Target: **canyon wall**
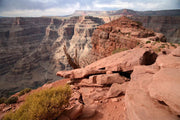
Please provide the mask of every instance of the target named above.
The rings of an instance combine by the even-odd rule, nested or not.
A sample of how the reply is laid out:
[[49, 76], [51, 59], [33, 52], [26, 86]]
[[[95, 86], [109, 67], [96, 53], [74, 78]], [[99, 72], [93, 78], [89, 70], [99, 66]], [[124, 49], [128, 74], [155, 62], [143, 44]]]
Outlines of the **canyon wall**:
[[143, 26], [156, 32], [163, 33], [167, 37], [167, 41], [170, 42], [176, 43], [180, 43], [180, 16], [138, 16], [134, 17], [130, 17], [134, 20], [139, 21], [143, 23]]
[[135, 47], [141, 43], [145, 43], [148, 41], [161, 41], [166, 42], [166, 39], [164, 35], [160, 33], [157, 33], [151, 30], [149, 30], [145, 28], [138, 22], [136, 22], [124, 16], [103, 25], [97, 27], [97, 28], [94, 32], [92, 38], [92, 43], [93, 49], [92, 47], [92, 52], [99, 57], [106, 57], [112, 54], [117, 51], [122, 51], [134, 48]]
[[96, 16], [100, 17], [104, 19], [106, 23], [112, 21], [112, 19], [116, 19], [122, 16], [126, 16], [129, 17], [134, 20], [142, 22], [143, 26], [156, 32], [162, 33], [165, 34], [166, 37], [168, 42], [179, 43], [180, 43], [180, 10], [178, 9], [172, 10], [168, 10], [150, 11], [136, 11], [128, 9], [121, 9], [123, 10], [111, 11], [84, 11], [78, 10], [80, 11], [76, 11], [70, 16], [87, 15]]
[[[28, 86], [26, 83], [31, 82], [35, 85], [30, 85], [31, 87], [34, 86], [39, 83], [38, 80], [34, 81], [32, 79], [32, 64], [24, 64], [25, 62], [24, 63], [25, 58], [29, 58], [29, 57], [34, 51], [34, 50], [38, 48], [42, 41], [45, 35], [45, 31], [50, 22], [50, 18], [1, 18], [0, 21], [0, 76], [0, 96], [3, 94], [8, 94], [8, 90], [10, 90], [10, 92], [18, 90], [18, 87], [22, 86], [20, 87], [22, 88]], [[23, 67], [22, 70], [25, 74], [21, 74], [21, 72], [18, 72], [16, 68], [18, 65]], [[37, 64], [38, 58], [34, 62], [33, 64]], [[29, 60], [30, 63], [30, 59], [26, 62], [28, 63]]]
[[0, 96], [7, 95], [27, 87], [35, 88], [47, 82], [51, 82], [59, 79], [55, 74], [58, 70], [72, 69], [68, 64], [65, 56], [63, 50], [64, 45], [66, 45], [68, 53], [73, 56], [75, 49], [77, 49], [79, 59], [84, 56], [90, 51], [91, 47], [90, 40], [94, 29], [99, 25], [104, 24], [104, 21], [100, 18], [85, 16], [80, 17], [62, 18], [57, 17], [55, 18], [48, 18], [44, 17], [40, 18], [1, 18], [0, 21], [0, 56], [0, 87]]
[[[156, 16], [138, 16], [135, 11], [123, 10], [125, 11], [109, 12], [108, 14], [104, 13], [109, 16], [102, 16], [100, 12], [96, 12], [100, 15], [95, 14], [94, 17], [88, 16], [61, 17], [50, 17], [28, 18], [0, 18], [0, 97], [3, 95], [7, 95], [20, 90], [27, 87], [35, 88], [42, 85], [47, 82], [51, 82], [60, 79], [54, 74], [60, 70], [67, 70], [71, 69], [67, 62], [66, 57], [63, 51], [64, 44], [66, 45], [67, 51], [73, 58], [76, 48], [78, 53], [78, 57], [81, 63], [81, 66], [85, 66], [93, 61], [87, 61], [90, 59], [85, 55], [89, 55], [92, 48], [91, 42], [91, 38], [93, 35], [93, 32], [98, 26], [119, 18], [120, 16], [125, 15], [137, 21], [141, 21], [145, 27], [149, 28], [156, 32], [160, 32], [164, 33], [167, 38], [168, 42], [173, 42], [180, 43], [179, 35], [180, 29], [179, 25], [180, 17], [178, 16], [165, 17], [163, 16], [160, 17]], [[124, 36], [124, 40], [129, 38], [128, 36]], [[109, 13], [113, 13], [115, 15], [108, 15]], [[106, 45], [106, 39], [105, 41], [102, 45]], [[100, 34], [94, 33], [97, 37]], [[106, 37], [105, 35], [101, 35], [101, 37]], [[110, 33], [112, 38], [113, 33]]]

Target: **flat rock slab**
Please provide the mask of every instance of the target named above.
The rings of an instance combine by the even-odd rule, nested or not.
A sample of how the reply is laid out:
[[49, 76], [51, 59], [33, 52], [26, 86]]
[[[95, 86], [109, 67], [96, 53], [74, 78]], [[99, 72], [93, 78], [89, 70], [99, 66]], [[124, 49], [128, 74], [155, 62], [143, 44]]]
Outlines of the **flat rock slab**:
[[171, 55], [163, 55], [158, 57], [156, 61], [157, 65], [161, 67], [159, 68], [180, 68], [180, 57], [174, 57], [174, 56], [170, 54]]
[[115, 83], [121, 83], [125, 82], [126, 78], [121, 76], [117, 73], [113, 73], [115, 74], [107, 74], [97, 75], [96, 79], [97, 83], [97, 84], [102, 85], [107, 85]]
[[112, 84], [107, 94], [108, 99], [109, 98], [113, 97], [117, 97], [119, 94], [124, 93], [125, 93], [128, 83], [129, 82], [126, 82], [122, 84], [114, 83]]
[[170, 109], [178, 115], [180, 115], [180, 67], [179, 69], [171, 68], [165, 68], [163, 69], [162, 69], [153, 76], [153, 80], [149, 87], [149, 92], [151, 97], [157, 99], [157, 100], [165, 102], [170, 108]]
[[60, 76], [65, 78], [78, 79], [86, 77], [93, 75], [101, 74], [105, 74], [107, 70], [108, 71], [132, 71], [134, 67], [135, 66], [140, 65], [143, 57], [146, 52], [151, 52], [149, 53], [153, 52], [148, 49], [139, 48], [135, 48], [130, 50], [129, 50], [118, 53], [107, 57], [97, 61], [85, 67], [86, 68], [77, 69], [69, 71], [58, 71], [56, 75]]
[[161, 104], [155, 99], [151, 98], [151, 97], [149, 94], [148, 87], [149, 85], [152, 81], [154, 73], [147, 72], [146, 68], [147, 69], [149, 69], [153, 66], [148, 67], [144, 66], [136, 66], [131, 76], [131, 80], [126, 90], [125, 99], [126, 112], [127, 116], [127, 120], [179, 120], [179, 118], [169, 110], [169, 107]]
[[172, 53], [173, 56], [180, 57], [180, 45], [179, 47], [175, 49]]

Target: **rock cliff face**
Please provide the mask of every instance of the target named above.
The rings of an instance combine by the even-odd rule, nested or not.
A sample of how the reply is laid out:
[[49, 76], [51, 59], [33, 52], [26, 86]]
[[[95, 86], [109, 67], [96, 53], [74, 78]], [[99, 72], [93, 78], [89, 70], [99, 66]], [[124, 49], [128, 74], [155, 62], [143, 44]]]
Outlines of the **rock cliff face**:
[[179, 33], [180, 29], [180, 22], [179, 24], [180, 18], [180, 11], [179, 9], [175, 10], [169, 10], [151, 11], [135, 11], [128, 9], [121, 9], [123, 10], [111, 11], [75, 11], [75, 13], [71, 15], [73, 16], [82, 15], [88, 15], [102, 17], [106, 23], [111, 21], [115, 18], [116, 19], [122, 16], [126, 16], [137, 21], [143, 22], [142, 23], [144, 27], [152, 30], [159, 33], [163, 33], [166, 37], [168, 42], [180, 43], [180, 36], [179, 38], [180, 32]]
[[133, 20], [134, 18], [134, 20], [142, 22], [145, 27], [152, 30], [156, 32], [162, 33], [167, 37], [167, 41], [170, 42], [176, 43], [180, 43], [180, 16], [141, 16], [137, 17], [132, 17]]
[[[131, 17], [136, 15], [138, 16], [135, 20], [142, 21], [143, 24], [156, 32], [161, 32], [167, 34], [167, 41], [172, 41], [179, 42], [179, 18], [176, 13], [174, 17], [159, 17], [155, 16], [151, 17], [141, 17], [138, 13], [131, 10], [122, 10], [114, 12], [110, 12], [105, 15], [113, 14], [109, 16], [101, 16], [102, 12], [97, 12], [100, 16], [93, 17], [87, 16], [63, 18], [55, 17], [50, 18], [46, 17], [38, 18], [0, 18], [0, 85], [0, 94], [6, 94], [19, 90], [24, 88], [22, 87], [30, 87], [34, 88], [48, 81], [51, 81], [59, 79], [53, 74], [59, 70], [65, 70], [71, 69], [66, 60], [63, 50], [63, 46], [66, 45], [68, 53], [73, 57], [75, 49], [77, 49], [79, 59], [83, 66], [88, 64], [93, 61], [86, 62], [90, 59], [86, 55], [88, 54], [92, 47], [95, 48], [95, 45], [93, 47], [91, 44], [91, 39], [93, 32], [98, 26], [116, 19], [123, 15]], [[94, 38], [99, 38], [98, 33], [101, 33], [101, 38], [95, 42], [99, 43], [96, 46], [99, 50], [98, 49], [97, 53], [104, 49], [107, 53], [102, 53], [107, 56], [115, 49], [112, 47], [119, 48], [123, 48], [127, 45], [128, 48], [133, 48], [137, 43], [136, 39], [131, 43], [131, 38], [143, 39], [144, 38], [140, 38], [134, 37], [125, 32], [129, 30], [123, 28], [122, 33], [117, 31], [113, 28], [119, 28], [117, 27], [112, 27], [113, 31], [107, 31], [102, 28], [98, 28]], [[137, 29], [134, 25], [133, 30], [141, 30], [145, 28], [139, 28]], [[112, 48], [109, 51], [101, 46], [104, 45], [108, 48]], [[118, 36], [121, 37], [121, 41], [118, 41]], [[97, 56], [94, 58], [91, 56], [95, 61]], [[158, 20], [162, 20], [159, 22]], [[104, 39], [108, 37], [108, 39]], [[117, 41], [120, 43], [116, 43]]]
[[98, 27], [94, 32], [92, 38], [92, 46], [93, 44], [92, 52], [97, 55], [101, 57], [103, 57], [111, 55], [113, 51], [120, 49], [119, 50], [131, 49], [137, 46], [141, 42], [145, 42], [150, 40], [157, 41], [166, 41], [166, 39], [162, 34], [153, 32], [154, 31], [149, 30], [144, 28], [140, 23], [133, 21], [126, 17], [122, 17], [106, 24], [99, 26]]
[[1, 75], [6, 73], [10, 71], [13, 65], [14, 64], [20, 59], [21, 59], [26, 56], [30, 53], [36, 48], [37, 48], [43, 39], [45, 32], [44, 32], [46, 28], [49, 23], [50, 19], [46, 18], [1, 18], [0, 21], [0, 49], [1, 47], [0, 55], [1, 53], [0, 60], [1, 66], [0, 73]]
[[[47, 18], [1, 18], [0, 21], [0, 51], [0, 76], [1, 74], [0, 80], [1, 78], [0, 85], [0, 96], [3, 94], [8, 94], [8, 89], [10, 93], [16, 91], [21, 86], [26, 87], [27, 85], [23, 83], [30, 82], [31, 82], [31, 87], [33, 86], [34, 87], [39, 84], [38, 80], [32, 81], [32, 72], [31, 72], [33, 65], [37, 64], [38, 58], [34, 61], [34, 63], [29, 64], [24, 64], [25, 58], [29, 58], [30, 55], [34, 52], [34, 50], [38, 48], [42, 41], [45, 35], [45, 31], [51, 19]], [[23, 73], [25, 74], [17, 74], [21, 72], [17, 70], [17, 66], [21, 66], [24, 67], [20, 70], [25, 72]], [[28, 59], [27, 63], [31, 61]]]
[[73, 55], [76, 47], [78, 51], [80, 59], [88, 53], [91, 48], [90, 39], [92, 35], [94, 29], [99, 25], [104, 24], [104, 21], [100, 18], [84, 16], [84, 17], [59, 18], [1, 18], [0, 21], [0, 43], [1, 41], [0, 48], [0, 67], [1, 65], [0, 72], [1, 77], [0, 86], [0, 95], [11, 93], [24, 88], [25, 87], [30, 87], [34, 88], [43, 84], [48, 81], [53, 81], [58, 79], [54, 73], [59, 70], [70, 69], [70, 67], [67, 63], [63, 50], [63, 46], [66, 45], [69, 53]]
[[[135, 48], [112, 55], [97, 61], [81, 69], [77, 69], [69, 71], [61, 71], [57, 72], [57, 76], [58, 75], [71, 80], [67, 83], [71, 84], [73, 92], [71, 100], [70, 98], [71, 107], [74, 111], [67, 109], [65, 111], [71, 114], [65, 114], [65, 116], [71, 119], [77, 119], [82, 120], [86, 118], [86, 120], [102, 120], [106, 119], [125, 120], [165, 120], [179, 120], [180, 106], [179, 89], [180, 59], [180, 46], [178, 48], [174, 50], [170, 50], [170, 54], [157, 54], [153, 52], [151, 48]], [[72, 116], [71, 117], [72, 113], [76, 113], [76, 116]], [[79, 110], [77, 106], [83, 106]]]

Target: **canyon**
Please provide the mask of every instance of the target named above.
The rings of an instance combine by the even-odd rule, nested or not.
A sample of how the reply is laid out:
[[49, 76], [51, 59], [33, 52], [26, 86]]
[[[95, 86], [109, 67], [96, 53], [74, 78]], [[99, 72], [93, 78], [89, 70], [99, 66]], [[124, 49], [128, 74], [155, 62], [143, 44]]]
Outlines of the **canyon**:
[[87, 16], [83, 16], [81, 17], [73, 17], [65, 19], [61, 18], [2, 18], [1, 27], [1, 56], [0, 58], [1, 68], [0, 72], [1, 76], [0, 87], [1, 85], [0, 91], [1, 95], [5, 95], [10, 94], [6, 92], [14, 92], [21, 89], [26, 87], [34, 88], [44, 84], [49, 81], [53, 81], [58, 79], [55, 74], [59, 70], [67, 69], [71, 69], [66, 60], [63, 50], [63, 46], [66, 45], [69, 53], [74, 54], [74, 49], [78, 49], [78, 51], [81, 56], [86, 55], [91, 47], [90, 43], [90, 39], [93, 31], [97, 25], [104, 24], [103, 20], [98, 18]]
[[[63, 51], [64, 44], [67, 48], [68, 53], [73, 57], [75, 49], [77, 49], [78, 57], [81, 62], [81, 66], [86, 66], [82, 63], [90, 59], [87, 57], [95, 46], [91, 45], [91, 39], [93, 35], [94, 30], [99, 29], [98, 26], [109, 22], [117, 19], [122, 16], [126, 16], [136, 21], [140, 21], [145, 27], [150, 29], [156, 32], [163, 33], [166, 37], [168, 42], [172, 42], [179, 43], [180, 41], [180, 19], [178, 10], [167, 12], [145, 12], [143, 13], [135, 11], [129, 10], [122, 10], [118, 11], [106, 13], [98, 12], [90, 14], [87, 12], [78, 11], [68, 17], [49, 17], [27, 18], [18, 17], [16, 18], [0, 18], [0, 97], [4, 96], [8, 96], [22, 89], [27, 87], [36, 88], [42, 85], [47, 82], [52, 82], [59, 79], [61, 79], [54, 74], [60, 70], [70, 70], [71, 68], [67, 62], [66, 57]], [[127, 48], [134, 48], [137, 43], [136, 41], [132, 47], [131, 45]], [[109, 56], [112, 51], [101, 57]], [[124, 36], [125, 40], [132, 36]], [[98, 59], [96, 59], [87, 63], [89, 64], [93, 62]], [[106, 35], [102, 35], [102, 37], [106, 37]], [[112, 35], [114, 33], [107, 33]], [[117, 44], [117, 48], [119, 47]]]

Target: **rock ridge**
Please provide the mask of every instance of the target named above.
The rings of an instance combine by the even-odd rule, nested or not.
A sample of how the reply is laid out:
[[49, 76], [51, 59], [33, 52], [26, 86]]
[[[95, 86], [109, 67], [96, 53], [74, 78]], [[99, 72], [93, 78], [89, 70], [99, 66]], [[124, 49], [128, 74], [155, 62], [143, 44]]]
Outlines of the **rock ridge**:
[[[174, 51], [179, 51], [179, 47], [167, 55], [159, 54], [154, 62], [150, 64], [145, 65], [140, 62], [142, 58], [144, 53], [151, 51], [151, 49], [143, 48], [135, 48], [106, 57], [91, 64], [84, 68], [67, 71], [61, 71], [57, 72], [58, 76], [69, 78], [71, 80], [67, 83], [71, 85], [72, 90], [73, 88], [73, 93], [72, 98], [76, 98], [77, 94], [82, 95], [81, 100], [83, 100], [83, 104], [81, 103], [76, 103], [84, 106], [83, 111], [89, 110], [89, 112], [79, 112], [75, 118], [79, 120], [83, 120], [85, 115], [87, 120], [92, 120], [96, 119], [101, 120], [107, 119], [124, 120], [130, 120], [134, 119], [139, 120], [163, 120], [179, 120], [180, 103], [179, 99], [179, 95], [180, 91], [179, 84], [180, 66], [179, 68], [180, 61], [180, 57], [177, 57], [178, 52], [175, 56]], [[168, 59], [168, 62], [159, 60], [161, 59]], [[110, 114], [106, 115], [105, 111], [107, 111], [109, 110]], [[120, 114], [113, 114], [117, 110]], [[103, 114], [102, 118], [99, 114]], [[137, 55], [133, 56], [135, 52]], [[104, 106], [109, 105], [108, 108]], [[121, 73], [123, 72], [127, 75]], [[128, 73], [130, 77], [127, 76]], [[104, 107], [102, 110], [102, 105]], [[65, 115], [68, 117], [70, 115]], [[79, 109], [74, 110], [78, 111]], [[97, 107], [90, 107], [95, 106]], [[113, 116], [109, 115], [112, 114]]]

